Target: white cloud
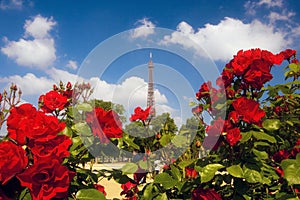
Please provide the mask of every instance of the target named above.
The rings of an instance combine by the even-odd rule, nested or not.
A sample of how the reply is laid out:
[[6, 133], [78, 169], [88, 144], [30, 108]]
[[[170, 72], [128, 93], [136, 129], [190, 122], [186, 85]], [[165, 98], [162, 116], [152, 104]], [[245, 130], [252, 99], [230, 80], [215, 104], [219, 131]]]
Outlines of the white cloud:
[[77, 62], [73, 60], [69, 60], [66, 66], [67, 67], [71, 69], [75, 70], [79, 67], [78, 66]]
[[203, 49], [215, 60], [221, 60], [226, 61], [232, 57], [239, 49], [259, 48], [266, 49], [274, 52], [278, 52], [291, 42], [285, 38], [285, 34], [279, 31], [276, 31], [272, 25], [267, 25], [257, 20], [254, 20], [250, 23], [245, 23], [237, 19], [226, 17], [217, 25], [210, 24], [206, 24], [203, 28], [199, 28], [195, 31], [193, 27], [186, 22], [182, 22], [177, 26], [177, 30], [170, 35], [165, 36], [161, 44], [167, 44], [172, 43], [181, 45], [186, 48], [191, 48], [199, 54], [203, 54]]
[[281, 13], [271, 11], [269, 15], [268, 16], [269, 19], [271, 24], [272, 24], [277, 21], [286, 21], [291, 20], [289, 19], [297, 14], [293, 12], [289, 12], [285, 10]]
[[[56, 23], [52, 18], [44, 18], [38, 15], [31, 20], [26, 20], [24, 27], [25, 31], [25, 38], [21, 38], [17, 41], [10, 41], [6, 38], [3, 40], [6, 40], [6, 46], [1, 48], [1, 51], [10, 58], [15, 60], [16, 63], [22, 66], [41, 69], [45, 69], [53, 64], [56, 59], [55, 51], [56, 52], [54, 40], [49, 33], [52, 29]], [[31, 40], [26, 38], [30, 36], [34, 38]]]
[[23, 6], [23, 0], [1, 0], [0, 3], [0, 9], [4, 10], [11, 9], [21, 9]]
[[0, 77], [0, 82], [3, 83], [7, 83], [6, 89], [7, 88], [8, 88], [12, 82], [13, 83], [16, 84], [22, 91], [23, 95], [39, 95], [51, 89], [54, 82], [50, 79], [45, 77], [38, 77], [31, 73], [27, 73], [27, 74], [23, 76], [15, 75], [7, 77], [1, 78]]
[[146, 18], [145, 18], [143, 19], [142, 19], [138, 21], [139, 25], [132, 31], [131, 37], [133, 38], [137, 38], [141, 37], [144, 38], [148, 36], [149, 35], [153, 34], [154, 32], [155, 25], [150, 21]]
[[283, 5], [283, 0], [260, 0], [257, 4], [258, 6], [265, 5], [269, 8], [272, 7], [282, 7]]
[[53, 17], [47, 18], [42, 17], [41, 15], [37, 15], [31, 20], [26, 20], [25, 23], [24, 27], [25, 31], [25, 36], [31, 36], [34, 38], [38, 39], [43, 38], [41, 39], [51, 37], [49, 34], [49, 32], [54, 28], [52, 27], [56, 25], [56, 23], [53, 19]]

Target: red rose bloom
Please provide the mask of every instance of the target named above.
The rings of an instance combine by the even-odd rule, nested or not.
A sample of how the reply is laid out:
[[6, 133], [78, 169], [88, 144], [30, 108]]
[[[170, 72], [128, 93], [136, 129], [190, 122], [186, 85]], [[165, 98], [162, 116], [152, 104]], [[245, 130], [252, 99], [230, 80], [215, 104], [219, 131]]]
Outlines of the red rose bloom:
[[151, 108], [150, 106], [144, 110], [139, 107], [138, 107], [134, 109], [134, 114], [131, 115], [130, 120], [131, 121], [135, 121], [139, 120], [143, 121], [147, 119], [149, 115]]
[[242, 118], [245, 122], [250, 123], [259, 124], [260, 120], [265, 116], [265, 111], [259, 108], [259, 103], [251, 99], [247, 99], [246, 97], [241, 97], [237, 99], [235, 99], [232, 103], [232, 104], [235, 110], [238, 114], [242, 116]]
[[290, 157], [292, 155], [289, 153], [290, 152], [284, 149], [282, 149], [280, 150], [273, 155], [273, 158], [275, 162], [280, 163], [281, 163], [281, 161]]
[[219, 117], [219, 118], [213, 121], [211, 126], [208, 126], [206, 129], [207, 134], [210, 136], [220, 136], [224, 129], [224, 127], [225, 121], [223, 120]]
[[26, 155], [26, 152], [22, 147], [15, 144], [9, 141], [4, 141], [0, 143], [0, 161], [1, 159], [0, 166], [0, 183], [4, 185], [5, 184], [18, 173], [22, 172], [24, 170], [28, 163], [28, 159]]
[[95, 189], [96, 189], [100, 192], [104, 194], [105, 197], [107, 194], [105, 191], [105, 190], [104, 186], [103, 186], [99, 184], [96, 184], [94, 185]]
[[261, 57], [261, 50], [259, 49], [253, 49], [245, 51], [241, 50], [240, 50], [234, 58], [230, 63], [232, 67], [233, 71], [233, 73], [237, 76], [242, 76], [246, 71], [249, 67], [253, 60], [260, 59]]
[[192, 200], [222, 200], [221, 196], [218, 193], [212, 189], [207, 189], [197, 188], [192, 191]]
[[29, 124], [28, 122], [35, 118], [36, 112], [36, 108], [34, 108], [31, 104], [27, 103], [11, 109], [9, 117], [7, 119], [7, 124], [8, 136], [18, 142], [18, 144], [22, 145], [26, 144], [26, 138], [28, 134], [28, 130], [27, 129]]
[[37, 110], [35, 117], [31, 119], [31, 120], [27, 122], [27, 129], [28, 133], [27, 136], [29, 139], [33, 139], [36, 141], [44, 142], [55, 138], [59, 132], [61, 132], [65, 127], [65, 123], [61, 122], [59, 122], [58, 118], [57, 118], [53, 116], [49, 116], [45, 115], [45, 113], [38, 111]]
[[119, 194], [121, 195], [125, 195], [126, 198], [130, 199], [136, 197], [136, 193], [139, 191], [136, 184], [133, 183], [129, 181], [126, 183], [121, 185], [122, 190], [124, 190]]
[[65, 135], [58, 135], [57, 137], [48, 141], [40, 141], [30, 140], [28, 145], [32, 153], [34, 154], [35, 158], [40, 158], [47, 157], [53, 155], [54, 155], [61, 160], [64, 158], [69, 156], [70, 154], [68, 150], [69, 147], [72, 143], [71, 138]]
[[242, 137], [241, 133], [240, 132], [239, 128], [235, 128], [228, 130], [226, 136], [226, 138], [227, 142], [231, 145], [229, 146], [234, 146]]
[[29, 189], [33, 200], [40, 200], [56, 198], [66, 198], [68, 194], [69, 185], [71, 180], [73, 177], [73, 173], [69, 171], [67, 167], [60, 164], [60, 161], [53, 157], [48, 157], [46, 158], [40, 159], [36, 162], [29, 168], [25, 171], [17, 176], [22, 186], [30, 188]]
[[272, 64], [271, 62], [260, 60], [255, 60], [250, 66], [250, 68], [245, 74], [243, 78], [245, 82], [246, 83], [252, 86], [252, 87], [260, 90], [262, 88], [263, 84], [272, 79], [273, 77], [270, 71]]
[[203, 106], [197, 106], [192, 109], [192, 113], [198, 114], [202, 112], [203, 110]]
[[68, 101], [68, 98], [65, 96], [56, 91], [51, 91], [41, 96], [40, 95], [39, 102], [43, 103], [42, 104], [42, 109], [44, 112], [51, 113], [56, 110], [63, 110]]
[[100, 141], [103, 143], [107, 143], [109, 142], [108, 138], [121, 138], [122, 136], [122, 124], [119, 117], [114, 111], [110, 110], [111, 111], [106, 111], [99, 107], [94, 109], [94, 111], [86, 113], [86, 121], [90, 126], [94, 135], [99, 137]]
[[198, 100], [202, 98], [203, 97], [209, 97], [210, 95], [209, 91], [211, 90], [212, 86], [210, 81], [209, 81], [205, 83], [204, 83], [201, 85], [199, 90], [196, 94], [196, 97]]
[[239, 121], [240, 116], [239, 115], [236, 111], [232, 111], [228, 114], [228, 118], [233, 124], [237, 124]]
[[193, 179], [197, 177], [198, 175], [198, 173], [194, 168], [190, 167], [186, 167], [185, 170], [185, 177], [189, 179]]
[[289, 59], [294, 55], [296, 54], [296, 50], [289, 49], [286, 49], [286, 50], [279, 53], [285, 58], [283, 59]]

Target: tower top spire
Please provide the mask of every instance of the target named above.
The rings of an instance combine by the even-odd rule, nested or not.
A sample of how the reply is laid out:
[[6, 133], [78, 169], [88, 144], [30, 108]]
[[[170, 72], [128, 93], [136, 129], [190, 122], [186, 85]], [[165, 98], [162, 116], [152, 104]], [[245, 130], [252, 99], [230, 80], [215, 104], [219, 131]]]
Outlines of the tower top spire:
[[152, 59], [152, 52], [150, 50], [150, 59]]

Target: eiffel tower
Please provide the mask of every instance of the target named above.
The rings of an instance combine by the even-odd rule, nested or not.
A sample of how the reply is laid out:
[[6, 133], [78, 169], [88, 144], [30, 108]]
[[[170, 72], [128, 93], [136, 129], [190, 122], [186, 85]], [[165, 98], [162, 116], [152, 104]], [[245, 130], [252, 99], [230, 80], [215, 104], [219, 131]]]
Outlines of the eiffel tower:
[[154, 90], [154, 86], [153, 75], [153, 71], [154, 67], [152, 59], [152, 52], [150, 52], [150, 59], [148, 63], [148, 88], [147, 103], [147, 107], [151, 106], [151, 108], [149, 118], [155, 117], [155, 107]]

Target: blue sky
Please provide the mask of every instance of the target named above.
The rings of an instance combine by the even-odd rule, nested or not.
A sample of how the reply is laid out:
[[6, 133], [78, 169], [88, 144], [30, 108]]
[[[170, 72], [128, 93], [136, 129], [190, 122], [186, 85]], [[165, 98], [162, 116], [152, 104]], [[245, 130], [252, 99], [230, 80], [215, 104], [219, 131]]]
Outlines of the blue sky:
[[[0, 88], [6, 88], [13, 82], [20, 86], [23, 91], [23, 100], [28, 101], [36, 105], [38, 96], [51, 89], [53, 83], [57, 83], [61, 80], [75, 82], [84, 79], [92, 83], [96, 89], [95, 97], [123, 104], [129, 115], [133, 108], [138, 105], [145, 107], [147, 88], [147, 66], [150, 50], [153, 54], [153, 61], [155, 65], [154, 77], [156, 84], [155, 98], [159, 112], [169, 111], [178, 123], [191, 115], [188, 102], [193, 100], [194, 94], [204, 80], [212, 80], [239, 49], [246, 49], [258, 47], [276, 53], [287, 48], [300, 49], [300, 17], [298, 12], [300, 4], [299, 0], [256, 0], [252, 1], [228, 0], [222, 0], [210, 1], [206, 0], [140, 1], [135, 0], [127, 1], [100, 1], [46, 0], [42, 1], [20, 0], [0, 0], [0, 61], [1, 65]], [[275, 67], [273, 84], [282, 81], [281, 73], [283, 67]]]

